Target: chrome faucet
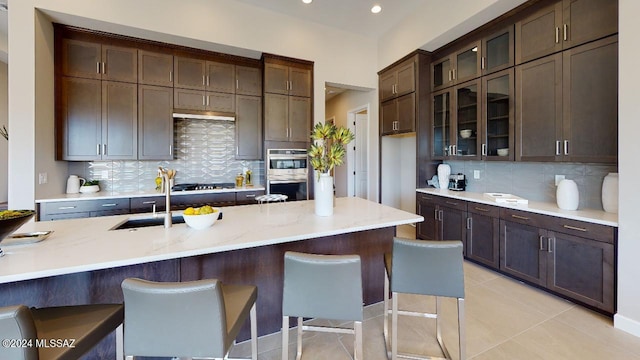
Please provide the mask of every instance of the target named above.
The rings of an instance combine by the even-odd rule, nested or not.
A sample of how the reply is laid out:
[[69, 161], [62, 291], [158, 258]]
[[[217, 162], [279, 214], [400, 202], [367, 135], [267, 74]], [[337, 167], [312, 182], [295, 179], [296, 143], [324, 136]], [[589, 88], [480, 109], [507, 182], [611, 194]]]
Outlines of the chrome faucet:
[[159, 167], [159, 172], [161, 175], [163, 180], [163, 184], [162, 188], [165, 193], [165, 205], [166, 207], [164, 221], [164, 228], [171, 228], [172, 224], [171, 201], [170, 196], [171, 198], [171, 192], [169, 175], [167, 169]]

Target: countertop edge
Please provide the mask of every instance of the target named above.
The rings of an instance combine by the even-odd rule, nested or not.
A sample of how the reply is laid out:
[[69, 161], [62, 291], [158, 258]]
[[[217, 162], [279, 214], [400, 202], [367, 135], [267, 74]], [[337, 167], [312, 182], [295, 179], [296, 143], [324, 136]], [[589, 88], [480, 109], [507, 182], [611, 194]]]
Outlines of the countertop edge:
[[417, 188], [416, 192], [451, 198], [517, 210], [575, 220], [614, 227], [618, 227], [617, 214], [593, 209], [585, 209], [572, 211], [560, 209], [553, 203], [530, 201], [528, 205], [507, 204], [495, 202], [485, 198], [483, 193], [479, 193], [463, 191], [450, 191], [447, 189], [425, 188]]

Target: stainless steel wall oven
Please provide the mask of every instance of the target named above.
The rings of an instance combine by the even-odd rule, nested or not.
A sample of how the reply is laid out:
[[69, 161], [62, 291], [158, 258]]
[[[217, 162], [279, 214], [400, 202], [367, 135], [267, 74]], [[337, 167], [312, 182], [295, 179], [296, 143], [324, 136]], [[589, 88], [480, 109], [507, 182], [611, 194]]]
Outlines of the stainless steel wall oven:
[[308, 200], [308, 158], [306, 149], [267, 149], [267, 156], [266, 168], [267, 194], [282, 194], [287, 195], [289, 201], [304, 200]]

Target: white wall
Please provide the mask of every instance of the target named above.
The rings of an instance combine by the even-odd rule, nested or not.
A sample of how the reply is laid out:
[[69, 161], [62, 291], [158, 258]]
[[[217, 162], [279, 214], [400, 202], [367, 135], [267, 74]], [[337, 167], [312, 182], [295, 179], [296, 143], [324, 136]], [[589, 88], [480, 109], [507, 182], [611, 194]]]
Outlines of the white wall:
[[416, 174], [416, 135], [409, 135], [407, 136], [383, 136], [381, 142], [381, 203], [387, 205], [410, 212], [416, 212], [415, 202]]
[[637, 15], [640, 11], [640, 3], [636, 0], [619, 0], [619, 155], [619, 216], [618, 261], [618, 311], [614, 318], [615, 326], [634, 334], [640, 337], [640, 288], [637, 277], [640, 272], [640, 263], [638, 259], [640, 252], [640, 225], [638, 211], [638, 204], [640, 204], [640, 191], [637, 186], [640, 178], [640, 168], [638, 164], [638, 157], [640, 153], [640, 142], [636, 139], [640, 131], [640, 124], [638, 120], [637, 95], [637, 85], [640, 80], [640, 69], [637, 65], [637, 60], [640, 56], [640, 44], [636, 38], [636, 34], [640, 33], [640, 24], [637, 20]]

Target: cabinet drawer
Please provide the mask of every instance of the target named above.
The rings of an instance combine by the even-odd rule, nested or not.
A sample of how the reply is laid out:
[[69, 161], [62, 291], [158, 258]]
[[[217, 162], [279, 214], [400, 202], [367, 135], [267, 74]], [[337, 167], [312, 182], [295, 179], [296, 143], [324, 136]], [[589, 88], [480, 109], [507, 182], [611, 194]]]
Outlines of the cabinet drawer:
[[437, 197], [435, 200], [436, 204], [441, 205], [439, 206], [443, 207], [451, 208], [463, 211], [467, 211], [467, 202], [463, 200], [454, 199], [445, 197]]
[[467, 206], [467, 210], [468, 212], [487, 216], [497, 218], [500, 216], [500, 208], [495, 206], [488, 205], [470, 202]]
[[113, 199], [89, 200], [70, 201], [58, 202], [53, 202], [40, 204], [40, 208], [43, 214], [56, 214], [75, 213], [88, 211], [119, 210], [129, 210], [129, 198]]
[[172, 210], [183, 210], [189, 207], [200, 207], [206, 205], [217, 207], [222, 206], [231, 206], [235, 205], [236, 197], [235, 192], [229, 192], [225, 193], [218, 193], [196, 194], [183, 195], [172, 197]]
[[131, 198], [130, 202], [130, 206], [132, 213], [145, 212], [151, 212], [153, 209], [153, 205], [157, 206], [156, 207], [156, 211], [163, 211], [165, 208], [165, 196], [156, 196], [152, 197], [141, 197]]
[[503, 220], [536, 227], [541, 227], [545, 228], [550, 219], [554, 219], [549, 216], [541, 215], [529, 212], [510, 209], [502, 208], [500, 210], [500, 218]]
[[603, 225], [585, 222], [576, 220], [560, 218], [551, 218], [549, 222], [546, 224], [546, 228], [550, 230], [584, 238], [592, 239], [594, 240], [614, 244], [614, 237], [615, 229], [610, 226]]
[[236, 195], [236, 205], [256, 204], [257, 203], [255, 199], [257, 196], [264, 195], [265, 191], [263, 190], [258, 190], [254, 191], [247, 191], [237, 192]]

